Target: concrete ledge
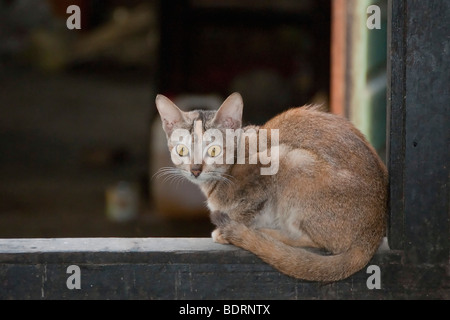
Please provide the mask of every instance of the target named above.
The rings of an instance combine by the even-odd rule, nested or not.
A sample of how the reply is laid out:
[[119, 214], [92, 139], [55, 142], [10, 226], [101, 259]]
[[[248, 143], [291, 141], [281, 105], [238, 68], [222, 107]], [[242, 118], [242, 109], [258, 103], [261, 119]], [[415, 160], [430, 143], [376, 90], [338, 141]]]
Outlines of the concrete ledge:
[[81, 263], [113, 264], [126, 263], [150, 263], [154, 264], [195, 263], [201, 264], [208, 263], [215, 263], [224, 264], [236, 262], [236, 258], [245, 263], [255, 263], [258, 259], [250, 253], [233, 246], [221, 245], [213, 242], [211, 238], [57, 238], [55, 239], [0, 239], [0, 263], [59, 263], [67, 261]]
[[[404, 268], [401, 252], [389, 250], [382, 246], [369, 265], [377, 265], [380, 269], [381, 289], [368, 289], [367, 282], [372, 273], [365, 268], [353, 276], [340, 282], [325, 284], [296, 280], [281, 274], [252, 254], [233, 246], [216, 244], [209, 238], [72, 238], [68, 239], [0, 239], [0, 299], [379, 299], [431, 297], [448, 297], [448, 279], [445, 268], [426, 267]], [[73, 265], [78, 266], [81, 289], [68, 289], [67, 280], [76, 274], [68, 268]], [[421, 272], [422, 278], [415, 277], [416, 271]]]

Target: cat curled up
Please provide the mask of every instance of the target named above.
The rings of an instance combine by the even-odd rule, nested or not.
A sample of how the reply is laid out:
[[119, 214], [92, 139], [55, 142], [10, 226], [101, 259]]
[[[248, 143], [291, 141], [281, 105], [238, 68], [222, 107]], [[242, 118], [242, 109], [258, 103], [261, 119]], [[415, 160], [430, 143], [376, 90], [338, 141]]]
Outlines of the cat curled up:
[[[215, 242], [235, 245], [251, 252], [283, 273], [296, 278], [313, 281], [337, 281], [348, 277], [363, 268], [376, 252], [385, 233], [388, 190], [388, 176], [386, 168], [372, 147], [358, 130], [346, 119], [320, 110], [315, 106], [306, 106], [285, 111], [261, 126], [242, 127], [243, 99], [239, 93], [232, 93], [217, 111], [197, 110], [183, 113], [172, 101], [162, 95], [156, 96], [156, 103], [168, 141], [168, 147], [175, 167], [164, 173], [182, 176], [199, 186], [207, 198], [207, 205], [211, 212], [211, 221], [217, 227], [211, 234]], [[323, 249], [326, 254], [309, 248]]]

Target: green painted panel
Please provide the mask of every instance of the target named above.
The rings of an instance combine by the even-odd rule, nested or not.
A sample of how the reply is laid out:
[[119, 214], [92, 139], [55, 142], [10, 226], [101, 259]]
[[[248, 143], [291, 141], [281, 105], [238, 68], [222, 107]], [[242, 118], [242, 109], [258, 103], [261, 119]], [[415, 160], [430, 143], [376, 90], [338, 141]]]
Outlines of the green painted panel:
[[[350, 79], [351, 77], [350, 119], [368, 139], [378, 152], [383, 160], [385, 155], [386, 137], [386, 97], [387, 79], [386, 75], [387, 59], [387, 21], [386, 17], [387, 7], [387, 0], [382, 0], [376, 1], [370, 0], [358, 1], [356, 2], [349, 2], [355, 4], [352, 8], [351, 20], [351, 44]], [[380, 9], [380, 23], [381, 29], [370, 29], [367, 25], [367, 21], [371, 14], [367, 12], [370, 5], [377, 5]]]

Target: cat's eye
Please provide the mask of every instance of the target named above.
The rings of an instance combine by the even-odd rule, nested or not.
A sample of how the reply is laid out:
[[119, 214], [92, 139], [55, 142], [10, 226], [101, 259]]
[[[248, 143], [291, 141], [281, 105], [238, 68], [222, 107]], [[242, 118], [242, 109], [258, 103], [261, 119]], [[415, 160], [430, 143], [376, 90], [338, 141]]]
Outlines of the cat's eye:
[[184, 157], [185, 157], [189, 155], [189, 151], [187, 147], [185, 145], [181, 144], [180, 144], [176, 146], [176, 151], [179, 156]]
[[208, 152], [207, 150], [209, 156], [212, 157], [217, 157], [221, 152], [221, 147], [219, 146], [211, 146], [208, 150]]

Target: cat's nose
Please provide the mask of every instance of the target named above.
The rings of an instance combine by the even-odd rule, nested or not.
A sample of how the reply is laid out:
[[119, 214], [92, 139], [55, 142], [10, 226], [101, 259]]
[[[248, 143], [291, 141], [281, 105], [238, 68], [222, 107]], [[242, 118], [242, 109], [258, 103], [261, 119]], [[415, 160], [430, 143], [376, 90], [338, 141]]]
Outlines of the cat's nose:
[[201, 173], [201, 171], [199, 170], [191, 170], [191, 173], [197, 178]]
[[194, 176], [196, 178], [200, 175], [202, 171], [202, 167], [200, 166], [192, 166], [190, 172], [191, 170], [191, 172]]

